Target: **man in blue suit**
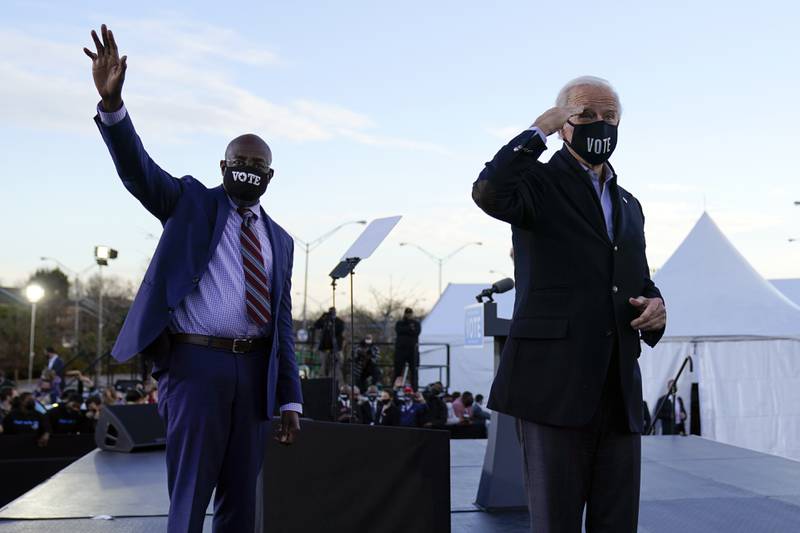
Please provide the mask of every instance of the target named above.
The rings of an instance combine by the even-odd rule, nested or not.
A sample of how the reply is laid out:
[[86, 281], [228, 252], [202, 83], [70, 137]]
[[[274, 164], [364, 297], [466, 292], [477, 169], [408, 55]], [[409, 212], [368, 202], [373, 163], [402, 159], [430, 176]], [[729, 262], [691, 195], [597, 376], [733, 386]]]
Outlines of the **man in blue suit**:
[[111, 354], [122, 362], [141, 352], [153, 360], [153, 376], [158, 380], [159, 410], [167, 429], [167, 464], [170, 501], [169, 532], [200, 532], [212, 492], [216, 488], [213, 525], [214, 532], [245, 532], [254, 530], [255, 487], [263, 456], [265, 423], [279, 404], [282, 425], [276, 439], [291, 445], [299, 428], [302, 399], [294, 349], [291, 308], [291, 275], [294, 245], [288, 234], [268, 217], [258, 201], [273, 176], [270, 148], [258, 137], [249, 133], [230, 142], [220, 166], [224, 185], [209, 189], [189, 175], [176, 179], [158, 166], [146, 153], [122, 101], [121, 92], [126, 69], [126, 55], [120, 58], [113, 34], [103, 24], [100, 38], [94, 31], [90, 32], [97, 51], [83, 50], [92, 60], [93, 78], [101, 99], [95, 120], [125, 187], [163, 224], [163, 234]]

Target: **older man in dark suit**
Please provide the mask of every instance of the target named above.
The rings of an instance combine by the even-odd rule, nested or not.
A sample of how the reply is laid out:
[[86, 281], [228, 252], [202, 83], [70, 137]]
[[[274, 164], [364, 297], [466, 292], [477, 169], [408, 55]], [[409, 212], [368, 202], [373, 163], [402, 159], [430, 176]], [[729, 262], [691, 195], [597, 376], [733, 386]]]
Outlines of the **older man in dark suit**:
[[[487, 214], [511, 224], [515, 264], [516, 298], [509, 335], [491, 392], [489, 408], [517, 417], [519, 437], [525, 460], [525, 477], [532, 531], [580, 533], [584, 506], [587, 532], [633, 533], [637, 530], [640, 477], [640, 434], [643, 428], [641, 377], [637, 359], [641, 352], [640, 338], [653, 347], [665, 329], [666, 313], [660, 292], [651, 280], [645, 253], [644, 216], [639, 200], [618, 184], [619, 177], [607, 160], [616, 147], [621, 108], [617, 93], [605, 79], [584, 76], [568, 83], [559, 93], [555, 107], [542, 114], [530, 128], [513, 139], [486, 166], [473, 186], [473, 199]], [[565, 144], [547, 163], [538, 161], [549, 135], [558, 132]]]

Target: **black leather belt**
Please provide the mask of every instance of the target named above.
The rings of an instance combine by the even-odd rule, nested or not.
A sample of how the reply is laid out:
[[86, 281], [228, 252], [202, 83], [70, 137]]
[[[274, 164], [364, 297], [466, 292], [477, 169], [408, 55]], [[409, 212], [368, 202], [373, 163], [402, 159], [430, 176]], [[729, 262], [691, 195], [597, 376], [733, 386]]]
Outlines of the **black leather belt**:
[[192, 334], [187, 334], [179, 333], [169, 336], [173, 342], [183, 343], [219, 349], [238, 354], [242, 354], [260, 351], [265, 351], [269, 346], [269, 337], [251, 338], [240, 338], [234, 339]]

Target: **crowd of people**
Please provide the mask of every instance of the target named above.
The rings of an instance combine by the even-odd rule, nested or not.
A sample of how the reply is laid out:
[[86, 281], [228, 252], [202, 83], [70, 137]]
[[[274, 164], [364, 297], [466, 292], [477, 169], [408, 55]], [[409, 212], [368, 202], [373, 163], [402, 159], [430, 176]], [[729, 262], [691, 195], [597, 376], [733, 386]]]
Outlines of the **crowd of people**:
[[363, 395], [358, 386], [352, 387], [348, 385], [341, 386], [337, 402], [336, 420], [340, 422], [348, 422], [373, 425], [436, 428], [446, 428], [450, 426], [458, 426], [485, 425], [490, 416], [489, 411], [483, 407], [483, 395], [474, 396], [470, 391], [448, 393], [441, 382], [436, 382], [416, 391], [410, 384], [402, 387], [380, 389], [375, 385], [369, 385]]
[[157, 403], [157, 389], [154, 384], [147, 385], [137, 382], [119, 389], [113, 387], [97, 388], [91, 378], [76, 370], [67, 371], [63, 362], [53, 348], [48, 347], [45, 352], [48, 358], [47, 366], [43, 370], [34, 391], [23, 391], [0, 370], [0, 439], [4, 435], [31, 435], [38, 447], [47, 447], [51, 435], [92, 433], [102, 410], [107, 405]]

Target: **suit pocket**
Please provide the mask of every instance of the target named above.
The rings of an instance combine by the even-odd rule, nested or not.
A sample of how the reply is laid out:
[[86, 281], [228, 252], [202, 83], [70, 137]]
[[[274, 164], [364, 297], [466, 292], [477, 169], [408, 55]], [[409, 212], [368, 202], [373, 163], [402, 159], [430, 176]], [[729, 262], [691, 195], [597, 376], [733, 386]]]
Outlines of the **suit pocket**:
[[568, 331], [568, 319], [564, 318], [521, 318], [513, 320], [510, 330], [510, 336], [516, 338], [547, 339], [557, 339], [566, 338]]

